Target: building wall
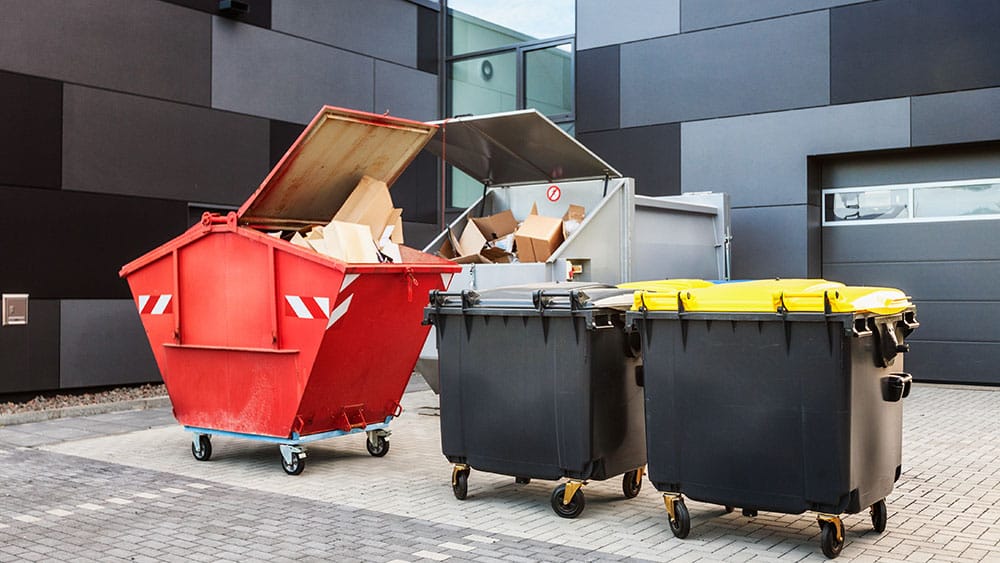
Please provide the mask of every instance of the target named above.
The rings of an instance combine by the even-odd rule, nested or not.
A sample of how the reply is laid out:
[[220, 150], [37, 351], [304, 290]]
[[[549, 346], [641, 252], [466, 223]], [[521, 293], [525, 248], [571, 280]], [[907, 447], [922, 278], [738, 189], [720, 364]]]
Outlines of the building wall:
[[[232, 17], [220, 14], [214, 0], [9, 0], [0, 7], [0, 213], [0, 293], [30, 293], [29, 326], [0, 328], [0, 394], [159, 380], [159, 376], [126, 285], [117, 275], [120, 266], [186, 230], [204, 209], [226, 209], [244, 202], [322, 104], [328, 104], [422, 120], [438, 118], [437, 17], [433, 9], [406, 0], [249, 0], [249, 14]], [[392, 191], [408, 225], [411, 244], [417, 244], [437, 215], [436, 161], [422, 156]]]
[[[576, 135], [623, 172], [636, 177], [638, 192], [652, 195], [711, 190], [731, 194], [734, 278], [824, 276], [824, 245], [819, 196], [824, 174], [873, 169], [858, 165], [871, 158], [908, 158], [927, 149], [983, 152], [1000, 157], [1000, 149], [985, 142], [1000, 139], [1000, 120], [995, 109], [1000, 97], [1000, 4], [990, 0], [769, 0], [627, 0], [627, 6], [595, 0], [577, 0]], [[994, 285], [983, 272], [996, 270], [995, 251], [990, 250], [1000, 221], [976, 221], [941, 238], [911, 236], [913, 228], [881, 230], [883, 236], [907, 232], [887, 248], [904, 246], [919, 253], [918, 239], [930, 244], [926, 255], [944, 261], [956, 240], [981, 248], [973, 253], [981, 263], [966, 285]], [[970, 340], [969, 331], [958, 329], [959, 306], [952, 316], [931, 332], [939, 342]], [[959, 179], [994, 159], [988, 156], [949, 167], [949, 179]], [[935, 371], [964, 360], [957, 348], [944, 346]], [[962, 295], [960, 284], [954, 302], [982, 299], [981, 291]], [[1000, 382], [984, 368], [970, 380]], [[918, 170], [924, 160], [918, 155], [903, 169]], [[910, 282], [915, 286], [946, 283], [940, 279]], [[963, 380], [956, 367], [944, 379]], [[859, 232], [858, 245], [874, 239]], [[825, 246], [843, 253], [844, 243]], [[942, 308], [927, 307], [937, 318]], [[849, 275], [843, 267], [832, 274]]]

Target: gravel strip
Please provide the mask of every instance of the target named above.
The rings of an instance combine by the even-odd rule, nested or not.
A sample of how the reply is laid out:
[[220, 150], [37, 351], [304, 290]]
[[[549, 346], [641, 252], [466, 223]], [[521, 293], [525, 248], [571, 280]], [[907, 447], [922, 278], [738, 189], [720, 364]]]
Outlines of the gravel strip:
[[86, 392], [62, 394], [46, 396], [40, 395], [24, 402], [0, 402], [0, 416], [23, 413], [111, 403], [115, 403], [168, 396], [164, 384], [145, 384], [147, 385], [112, 388]]

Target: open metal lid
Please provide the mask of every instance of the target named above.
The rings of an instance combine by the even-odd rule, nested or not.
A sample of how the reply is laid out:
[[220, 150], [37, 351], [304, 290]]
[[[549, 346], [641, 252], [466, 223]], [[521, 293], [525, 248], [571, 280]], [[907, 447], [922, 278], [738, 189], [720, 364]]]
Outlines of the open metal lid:
[[524, 110], [480, 116], [462, 117], [433, 122], [440, 127], [427, 146], [428, 150], [480, 182], [491, 185], [509, 185], [611, 177], [622, 177], [620, 173], [536, 110]]
[[363, 176], [367, 175], [391, 185], [428, 141], [436, 129], [435, 125], [363, 112], [326, 106], [314, 118], [255, 192], [238, 210], [241, 224], [271, 225], [288, 228], [328, 222], [341, 207]]

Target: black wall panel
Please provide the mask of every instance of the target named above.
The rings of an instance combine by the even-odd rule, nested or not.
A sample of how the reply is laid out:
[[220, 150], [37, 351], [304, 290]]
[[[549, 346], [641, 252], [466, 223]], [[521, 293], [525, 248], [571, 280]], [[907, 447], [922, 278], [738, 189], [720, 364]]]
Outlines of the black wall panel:
[[410, 222], [437, 223], [437, 202], [439, 189], [438, 176], [440, 161], [432, 154], [422, 150], [392, 187], [391, 194], [395, 206], [403, 209], [403, 219]]
[[916, 380], [952, 383], [968, 383], [998, 385], [996, 365], [1000, 365], [1000, 343], [978, 342], [955, 342], [923, 341], [919, 340], [920, 328], [907, 341], [911, 347], [911, 352], [905, 355], [904, 369], [912, 374]]
[[831, 9], [831, 103], [841, 103], [976, 88], [1000, 85], [1000, 3], [993, 0], [885, 0]]
[[56, 389], [59, 385], [60, 315], [60, 304], [58, 300], [41, 300], [32, 295], [29, 304], [29, 317], [27, 325], [0, 327], [0, 394]]
[[233, 12], [222, 13], [219, 9], [220, 0], [162, 0], [170, 3], [212, 14], [221, 15], [237, 21], [266, 28], [271, 28], [271, 0], [240, 0], [249, 6], [248, 12], [244, 14]]
[[272, 169], [284, 155], [293, 142], [297, 139], [304, 129], [305, 125], [277, 120], [270, 120], [270, 137], [269, 146], [270, 162], [269, 166]]
[[603, 132], [577, 133], [578, 140], [624, 175], [635, 178], [637, 182], [636, 190], [639, 194], [655, 196], [660, 195], [676, 195], [681, 193], [680, 168], [680, 124], [664, 124], [652, 126], [621, 129]]
[[418, 7], [417, 16], [417, 68], [422, 71], [437, 75], [439, 59], [438, 53], [439, 31], [438, 22], [439, 12], [423, 7]]
[[4, 240], [0, 248], [0, 288], [8, 292], [25, 292], [42, 299], [73, 298], [130, 298], [126, 282], [117, 277], [120, 267], [187, 229], [187, 206], [185, 202], [24, 188], [0, 187], [0, 224], [4, 225]]
[[55, 81], [0, 71], [0, 155], [0, 184], [53, 188], [59, 188], [61, 183], [62, 95], [62, 83]]
[[576, 88], [576, 132], [617, 129], [620, 123], [620, 74], [619, 45], [610, 46], [578, 51], [575, 56], [576, 72], [575, 76]]

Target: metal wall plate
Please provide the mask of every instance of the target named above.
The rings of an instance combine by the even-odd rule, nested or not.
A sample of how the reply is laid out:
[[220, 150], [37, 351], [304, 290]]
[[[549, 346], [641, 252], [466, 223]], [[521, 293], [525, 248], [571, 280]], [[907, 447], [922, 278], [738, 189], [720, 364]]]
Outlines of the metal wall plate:
[[2, 326], [15, 325], [26, 325], [28, 320], [28, 294], [2, 294]]

